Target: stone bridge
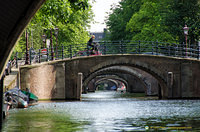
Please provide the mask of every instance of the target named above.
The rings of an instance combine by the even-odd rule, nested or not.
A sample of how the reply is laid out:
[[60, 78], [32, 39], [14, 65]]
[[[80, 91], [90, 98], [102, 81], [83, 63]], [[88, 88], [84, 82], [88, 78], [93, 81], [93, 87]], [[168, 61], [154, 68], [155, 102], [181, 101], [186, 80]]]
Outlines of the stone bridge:
[[[106, 74], [118, 76], [127, 82], [128, 91], [137, 92], [144, 91], [148, 94], [149, 87], [158, 89], [153, 91], [161, 98], [199, 98], [200, 93], [198, 87], [200, 86], [199, 82], [199, 61], [197, 60], [172, 58], [168, 57], [137, 55], [111, 55], [109, 56], [101, 56], [77, 58], [73, 59], [68, 59], [61, 61], [48, 62], [31, 66], [25, 66], [20, 68], [21, 72], [21, 84], [22, 88], [28, 87], [34, 90], [34, 92], [38, 94], [40, 98], [45, 99], [53, 98], [54, 99], [80, 99], [80, 90], [77, 89], [77, 77], [79, 72], [83, 73], [83, 92], [90, 82], [101, 76]], [[0, 46], [1, 44], [0, 53], [0, 75], [2, 78], [6, 63], [17, 40], [26, 26], [45, 0], [20, 0], [16, 1], [0, 1], [1, 8], [0, 9], [1, 16], [0, 27], [1, 27], [0, 34]]]
[[[187, 98], [200, 98], [200, 61], [184, 58], [178, 58], [161, 56], [141, 55], [126, 55], [115, 55], [93, 56], [76, 58], [70, 59], [60, 60], [27, 66], [20, 67], [20, 83], [22, 89], [30, 88], [32, 92], [36, 94], [40, 99], [74, 99], [79, 100], [81, 97], [81, 91], [84, 92], [91, 81], [96, 78], [103, 75], [113, 75], [117, 76], [121, 78], [127, 82], [127, 90], [131, 92], [148, 92], [148, 84], [152, 84], [158, 96], [163, 99], [173, 99], [178, 98], [182, 99]], [[78, 78], [78, 73], [82, 73], [83, 75], [81, 79], [82, 81]], [[82, 84], [82, 89], [80, 89], [80, 81]]]

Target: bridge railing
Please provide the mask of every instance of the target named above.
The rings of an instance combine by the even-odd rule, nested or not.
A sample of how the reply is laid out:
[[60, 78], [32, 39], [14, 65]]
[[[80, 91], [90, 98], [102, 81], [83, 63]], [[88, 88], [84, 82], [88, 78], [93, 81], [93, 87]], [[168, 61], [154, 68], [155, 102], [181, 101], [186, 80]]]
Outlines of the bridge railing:
[[100, 44], [103, 48], [102, 47], [103, 54], [145, 54], [154, 55], [169, 56], [173, 57], [190, 58], [194, 58], [199, 59], [199, 46], [195, 45], [191, 45], [190, 47], [187, 47], [187, 45], [183, 43], [181, 44], [172, 43], [168, 43], [153, 41], [118, 41], [114, 42], [100, 42]]
[[[98, 48], [102, 55], [117, 54], [146, 54], [150, 55], [167, 56], [175, 57], [199, 59], [200, 57], [200, 49], [198, 45], [192, 45], [188, 47], [187, 45], [183, 43], [179, 44], [173, 43], [167, 43], [155, 41], [102, 41], [97, 43], [99, 44]], [[36, 50], [32, 48], [30, 48], [28, 52], [21, 52], [16, 53], [16, 67], [19, 65], [29, 64], [36, 63], [40, 63], [46, 61], [57, 60], [67, 58], [71, 58], [79, 56], [85, 56], [90, 55], [88, 50], [87, 43], [82, 43], [80, 44], [70, 44], [63, 46], [54, 47], [39, 49]]]

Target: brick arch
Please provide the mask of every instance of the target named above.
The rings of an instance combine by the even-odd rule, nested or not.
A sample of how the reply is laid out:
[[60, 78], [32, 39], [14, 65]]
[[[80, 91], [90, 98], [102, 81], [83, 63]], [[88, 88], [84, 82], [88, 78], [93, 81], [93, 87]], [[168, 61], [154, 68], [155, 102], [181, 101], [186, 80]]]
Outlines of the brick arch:
[[[126, 66], [122, 66], [121, 68], [114, 66], [109, 66], [111, 67], [107, 66], [109, 67], [103, 67], [105, 68], [96, 71], [90, 74], [86, 77], [84, 77], [83, 82], [83, 87], [84, 91], [85, 91], [88, 84], [93, 78], [96, 78], [96, 76], [104, 75], [108, 74], [109, 75], [119, 75], [120, 73], [123, 74], [128, 74], [135, 77], [136, 80], [141, 83], [144, 88], [144, 92], [146, 93], [147, 89], [142, 76], [141, 74], [137, 72], [132, 69], [131, 70], [129, 66], [128, 69]], [[126, 87], [128, 88], [128, 91], [130, 91], [130, 89], [127, 81], [126, 85], [127, 83]], [[125, 81], [126, 79], [121, 76], [119, 77], [123, 78]]]
[[99, 80], [101, 81], [95, 82], [95, 88], [96, 90], [96, 86], [101, 83], [107, 81], [112, 82], [117, 88], [119, 85], [119, 81], [114, 79], [110, 79], [104, 78], [103, 79]]
[[[158, 81], [160, 85], [158, 89], [158, 94], [159, 98], [162, 98], [163, 94], [167, 91], [167, 84], [166, 80], [165, 80], [160, 76], [158, 75], [156, 71], [155, 72], [148, 68], [149, 67], [144, 67], [144, 66], [133, 63], [131, 64], [129, 61], [127, 64], [126, 60], [124, 63], [124, 61], [120, 61], [116, 62], [104, 61], [106, 62], [103, 62], [94, 66], [91, 68], [89, 73], [85, 73], [88, 75], [86, 77], [85, 75], [83, 82], [85, 82], [86, 78], [89, 78], [90, 81], [91, 76], [96, 76], [94, 75], [99, 73], [98, 72], [102, 70], [103, 69], [114, 66], [127, 66], [134, 67], [146, 72], [151, 75]], [[143, 81], [142, 78], [138, 77], [135, 73], [134, 76], [141, 82], [142, 82], [145, 87], [145, 89], [147, 89], [146, 86]], [[159, 70], [158, 68], [157, 70]], [[96, 73], [94, 74], [92, 73]]]
[[[142, 66], [144, 65], [140, 65], [133, 63], [128, 63], [124, 62], [120, 61], [122, 62], [113, 63], [105, 61], [106, 62], [104, 62], [100, 64], [95, 65], [97, 66], [92, 67], [92, 70], [91, 68], [90, 73], [92, 73], [108, 67], [117, 66], [128, 66], [137, 68], [146, 72], [150, 74], [157, 79], [161, 81], [161, 82], [166, 84], [166, 79], [163, 78], [165, 77], [160, 76], [157, 72], [147, 67]], [[154, 69], [159, 70], [159, 69], [154, 68]], [[101, 67], [98, 66], [101, 65]]]
[[111, 75], [107, 75], [103, 76], [100, 76], [102, 77], [98, 76], [95, 78], [97, 78], [95, 82], [95, 87], [97, 83], [107, 80], [111, 81], [116, 84], [117, 87], [119, 84], [119, 82], [123, 82], [127, 88], [128, 86], [128, 84], [126, 80], [118, 76], [114, 75], [115, 76]]
[[[66, 68], [66, 73], [64, 73], [70, 77], [66, 76], [66, 94], [69, 90], [68, 86], [72, 87], [76, 87], [76, 83], [77, 73], [82, 71], [84, 80], [85, 82], [85, 78], [89, 77], [90, 75], [91, 74], [99, 70], [103, 69], [107, 67], [116, 66], [128, 66], [137, 68], [148, 73], [158, 80], [159, 85], [160, 83], [158, 90], [159, 88], [159, 93], [160, 97], [162, 94], [163, 98], [168, 98], [168, 93], [167, 82], [168, 72], [173, 72], [173, 73], [177, 72], [176, 80], [180, 80], [180, 74], [179, 76], [180, 70], [180, 65], [182, 60], [180, 59], [162, 56], [162, 57], [158, 56], [142, 55], [107, 55], [103, 56], [95, 56], [76, 58], [72, 59], [65, 64]], [[176, 87], [176, 85], [180, 85], [177, 83], [172, 87]]]

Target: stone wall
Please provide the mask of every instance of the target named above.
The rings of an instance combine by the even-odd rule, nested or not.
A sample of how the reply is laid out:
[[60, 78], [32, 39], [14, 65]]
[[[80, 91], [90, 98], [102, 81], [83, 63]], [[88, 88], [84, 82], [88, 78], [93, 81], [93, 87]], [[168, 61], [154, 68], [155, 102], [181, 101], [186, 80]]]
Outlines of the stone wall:
[[[180, 98], [178, 99], [187, 98], [200, 98], [200, 89], [199, 91], [200, 85], [200, 61], [198, 60], [187, 59], [168, 57], [155, 56], [141, 55], [108, 55], [104, 56], [100, 56], [86, 57], [78, 58], [70, 60], [70, 62], [66, 62], [67, 66], [66, 72], [70, 77], [65, 81], [70, 81], [69, 85], [71, 85], [67, 87], [76, 87], [76, 77], [78, 72], [83, 72], [83, 81], [87, 80], [87, 78], [92, 78], [99, 74], [99, 73], [102, 69], [114, 66], [129, 66], [137, 68], [146, 72], [155, 78], [156, 80], [154, 84], [157, 88], [158, 92], [154, 88], [155, 93], [159, 94], [158, 96], [166, 99], [170, 99]], [[173, 82], [169, 88], [168, 86], [169, 82], [168, 81], [168, 74], [170, 71], [173, 75]], [[158, 83], [158, 88], [157, 86]]]
[[20, 67], [20, 81], [21, 89], [24, 89], [29, 88], [31, 92], [35, 94], [40, 99], [65, 99], [65, 67], [63, 63], [61, 62], [57, 62], [59, 63], [45, 63], [40, 65], [26, 66]]
[[166, 99], [183, 98], [200, 98], [200, 61], [198, 60], [185, 59], [165, 57], [142, 55], [108, 55], [104, 56], [94, 56], [68, 59], [61, 61], [57, 61], [51, 62], [30, 66], [25, 66], [20, 68], [20, 83], [22, 89], [28, 88], [41, 99], [80, 99], [80, 94], [77, 83], [78, 77], [78, 73], [83, 73], [83, 82], [89, 78], [93, 78], [98, 75], [100, 71], [109, 67], [116, 66], [128, 66], [139, 69], [146, 72], [152, 76], [156, 79], [155, 85], [159, 84], [158, 91], [154, 90], [154, 91], [159, 93], [158, 96]]

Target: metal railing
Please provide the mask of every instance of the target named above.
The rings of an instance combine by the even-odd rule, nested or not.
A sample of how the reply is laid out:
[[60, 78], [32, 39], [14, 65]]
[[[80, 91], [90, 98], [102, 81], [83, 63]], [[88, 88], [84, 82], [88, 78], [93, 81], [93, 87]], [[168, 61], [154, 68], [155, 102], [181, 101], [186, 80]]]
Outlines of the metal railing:
[[[183, 43], [181, 44], [171, 43], [167, 43], [151, 41], [101, 41], [103, 42], [98, 42], [99, 46], [98, 48], [102, 55], [117, 54], [146, 54], [150, 55], [167, 56], [173, 57], [188, 58], [199, 59], [200, 57], [200, 47], [197, 45], [195, 45], [188, 47]], [[67, 46], [60, 46], [56, 48], [46, 48], [35, 50], [31, 48], [30, 48], [28, 53], [24, 52], [19, 53], [16, 53], [16, 68], [19, 65], [36, 63], [40, 63], [45, 61], [49, 61], [62, 59], [67, 58], [71, 58], [79, 56], [83, 56], [90, 55], [88, 51], [90, 51], [89, 50], [86, 43], [82, 43], [84, 44], [70, 44]], [[79, 54], [81, 51], [81, 55]]]

